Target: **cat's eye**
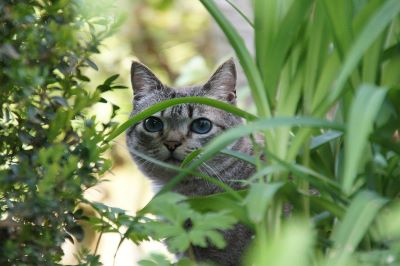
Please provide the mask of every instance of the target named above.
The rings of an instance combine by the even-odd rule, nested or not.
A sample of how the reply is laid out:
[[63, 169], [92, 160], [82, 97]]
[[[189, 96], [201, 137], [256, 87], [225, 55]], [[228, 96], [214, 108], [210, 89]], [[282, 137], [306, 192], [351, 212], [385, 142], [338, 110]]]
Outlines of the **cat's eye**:
[[151, 117], [146, 118], [143, 123], [143, 126], [146, 131], [151, 132], [158, 132], [162, 130], [163, 130], [163, 122], [159, 118], [151, 116]]
[[205, 134], [209, 132], [212, 128], [212, 122], [209, 120], [205, 118], [198, 118], [192, 122], [190, 126], [190, 130], [196, 133], [201, 134]]

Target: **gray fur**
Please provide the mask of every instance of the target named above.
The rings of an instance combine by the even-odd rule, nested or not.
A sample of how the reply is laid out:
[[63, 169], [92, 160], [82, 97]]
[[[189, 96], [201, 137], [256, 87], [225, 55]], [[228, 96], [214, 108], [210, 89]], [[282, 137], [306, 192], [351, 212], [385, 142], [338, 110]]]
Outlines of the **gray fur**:
[[[166, 169], [144, 160], [134, 154], [136, 150], [156, 159], [177, 165], [191, 152], [202, 147], [213, 138], [225, 130], [241, 124], [241, 119], [229, 113], [209, 106], [196, 104], [181, 104], [169, 108], [154, 115], [163, 121], [164, 129], [160, 132], [149, 133], [145, 130], [142, 122], [134, 125], [127, 130], [127, 143], [130, 153], [142, 172], [150, 178], [157, 184], [163, 185], [176, 175], [175, 171]], [[131, 79], [135, 94], [132, 116], [153, 105], [164, 100], [188, 96], [205, 96], [235, 104], [236, 98], [235, 86], [236, 80], [236, 71], [232, 58], [220, 66], [207, 83], [201, 86], [195, 86], [177, 89], [166, 86], [160, 82], [154, 74], [145, 66], [137, 62], [133, 62], [131, 70]], [[239, 265], [240, 257], [251, 238], [251, 232], [244, 226], [238, 223], [234, 229], [223, 232], [228, 245], [223, 251], [212, 247], [205, 248], [193, 247], [195, 257], [200, 261], [210, 261], [219, 265]], [[241, 183], [235, 181], [246, 179], [254, 172], [253, 166], [241, 160], [226, 155], [219, 155], [200, 166], [199, 171], [219, 179], [235, 189], [241, 189]], [[175, 187], [174, 191], [188, 196], [199, 195], [208, 195], [222, 191], [220, 188], [195, 176], [189, 176]], [[210, 132], [203, 135], [191, 132], [189, 128], [191, 122], [195, 119], [203, 116], [213, 122], [213, 126]], [[248, 138], [241, 138], [231, 145], [230, 149], [249, 154], [253, 153]], [[164, 144], [167, 140], [182, 143], [171, 153]]]

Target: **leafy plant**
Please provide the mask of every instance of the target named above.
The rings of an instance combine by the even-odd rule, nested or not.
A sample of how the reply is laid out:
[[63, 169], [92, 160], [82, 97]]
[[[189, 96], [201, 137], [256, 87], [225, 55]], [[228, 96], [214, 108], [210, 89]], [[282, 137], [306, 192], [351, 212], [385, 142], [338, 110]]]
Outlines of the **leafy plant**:
[[[173, 252], [182, 253], [189, 250], [189, 254], [192, 245], [204, 247], [210, 244], [222, 249], [226, 244], [219, 230], [229, 229], [236, 223], [236, 219], [225, 211], [203, 213], [193, 210], [184, 196], [172, 192], [168, 192], [154, 199], [143, 209], [135, 216], [127, 215], [124, 210], [117, 208], [109, 207], [100, 203], [91, 203], [99, 215], [99, 217], [80, 217], [88, 221], [94, 228], [103, 233], [108, 232], [120, 233], [121, 239], [119, 246], [126, 240], [130, 240], [137, 244], [146, 240], [152, 239], [161, 241], [165, 239], [169, 249]], [[156, 255], [153, 258], [160, 263], [165, 263], [164, 258]], [[121, 229], [126, 226], [126, 230]], [[153, 217], [149, 216], [151, 213]]]
[[[92, 10], [79, 1], [70, 0], [48, 1], [21, 1], [8, 0], [0, 2], [0, 30], [1, 34], [0, 55], [0, 210], [0, 265], [56, 265], [60, 260], [62, 255], [61, 244], [73, 233], [80, 240], [82, 231], [77, 224], [73, 212], [77, 205], [82, 199], [82, 191], [96, 184], [99, 176], [109, 169], [110, 163], [99, 151], [109, 146], [104, 140], [116, 125], [112, 123], [100, 124], [94, 118], [87, 115], [87, 109], [100, 100], [102, 92], [106, 89], [115, 89], [115, 77], [110, 78], [96, 90], [88, 91], [87, 86], [88, 78], [83, 73], [84, 69], [89, 67], [97, 69], [95, 63], [91, 61], [90, 56], [98, 52], [98, 48], [103, 39], [113, 33], [121, 22], [106, 14], [102, 17], [88, 11]], [[88, 255], [87, 252], [82, 254], [82, 261], [87, 261], [86, 265], [98, 265], [98, 256]]]

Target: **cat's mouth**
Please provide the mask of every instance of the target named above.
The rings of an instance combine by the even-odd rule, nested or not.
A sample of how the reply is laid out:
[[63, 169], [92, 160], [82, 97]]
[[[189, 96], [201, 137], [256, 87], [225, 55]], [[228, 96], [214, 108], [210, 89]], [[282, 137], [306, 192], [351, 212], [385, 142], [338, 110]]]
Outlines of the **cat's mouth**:
[[170, 157], [165, 160], [165, 162], [175, 165], [180, 165], [182, 162], [182, 160], [180, 160], [171, 155]]

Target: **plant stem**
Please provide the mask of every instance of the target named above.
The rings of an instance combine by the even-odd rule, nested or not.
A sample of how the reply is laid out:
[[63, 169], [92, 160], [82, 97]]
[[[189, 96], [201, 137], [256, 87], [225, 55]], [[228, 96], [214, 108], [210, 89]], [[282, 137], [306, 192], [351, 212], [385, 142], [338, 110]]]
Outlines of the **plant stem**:
[[94, 252], [94, 255], [96, 255], [98, 250], [99, 244], [101, 240], [103, 233], [103, 227], [98, 238], [96, 244]]
[[[309, 168], [310, 162], [310, 148], [309, 141], [306, 141], [304, 147], [302, 162], [305, 167]], [[303, 212], [307, 220], [310, 216], [310, 204], [309, 197], [307, 196], [303, 196], [302, 198]], [[309, 183], [307, 180], [301, 179], [299, 181], [299, 188], [308, 194], [309, 192]]]
[[192, 245], [190, 245], [190, 247], [188, 249], [188, 254], [190, 259], [194, 262], [196, 262], [196, 259], [194, 254]]

